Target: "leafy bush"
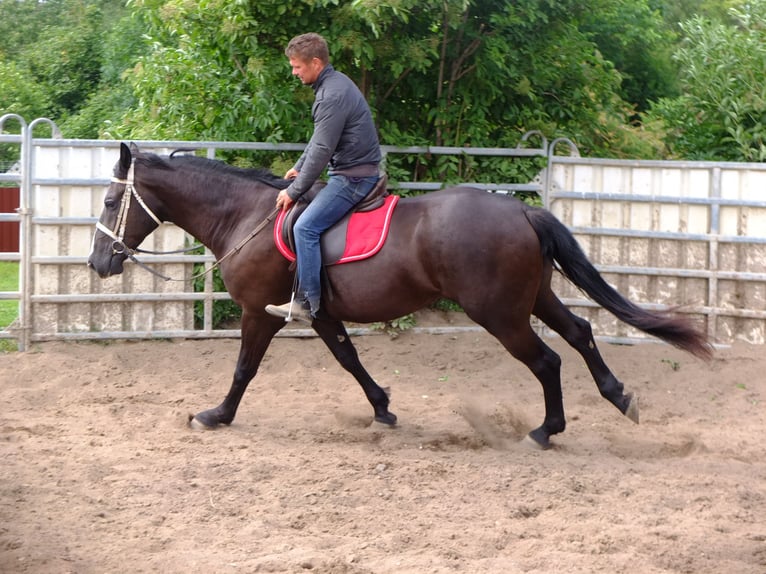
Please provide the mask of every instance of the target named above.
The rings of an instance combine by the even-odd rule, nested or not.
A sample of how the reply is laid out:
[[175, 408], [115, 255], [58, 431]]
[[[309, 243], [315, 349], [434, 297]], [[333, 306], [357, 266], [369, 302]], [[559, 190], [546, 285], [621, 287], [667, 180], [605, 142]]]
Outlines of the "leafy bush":
[[[217, 329], [233, 321], [238, 321], [241, 317], [241, 309], [233, 300], [214, 300], [212, 308], [212, 328]], [[195, 301], [194, 310], [195, 328], [201, 328], [204, 324], [204, 301]], [[212, 271], [213, 289], [214, 292], [225, 292], [226, 288], [219, 269], [217, 268]], [[205, 275], [194, 278], [193, 286], [194, 292], [203, 292], [206, 279]], [[198, 263], [193, 266], [193, 271], [195, 275], [202, 273], [206, 268], [204, 263]], [[190, 253], [197, 254], [201, 254], [205, 251], [201, 246], [200, 248]]]
[[714, 21], [697, 16], [681, 25], [686, 38], [674, 54], [679, 68], [682, 94], [677, 97], [660, 99], [651, 109], [650, 117], [662, 122], [666, 131], [665, 143], [672, 157], [696, 160], [719, 160], [761, 162], [766, 160], [766, 71], [764, 64], [766, 56], [766, 0], [755, 0], [730, 11], [733, 23]]

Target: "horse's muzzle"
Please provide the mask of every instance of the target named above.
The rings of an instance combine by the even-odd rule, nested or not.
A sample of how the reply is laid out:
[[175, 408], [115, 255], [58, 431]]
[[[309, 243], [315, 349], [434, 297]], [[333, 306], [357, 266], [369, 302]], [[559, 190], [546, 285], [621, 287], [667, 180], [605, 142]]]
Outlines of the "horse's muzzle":
[[114, 275], [120, 275], [123, 271], [123, 263], [126, 257], [121, 254], [117, 254], [110, 257], [105, 261], [99, 261], [91, 257], [87, 260], [87, 267], [96, 272], [100, 278], [104, 279]]

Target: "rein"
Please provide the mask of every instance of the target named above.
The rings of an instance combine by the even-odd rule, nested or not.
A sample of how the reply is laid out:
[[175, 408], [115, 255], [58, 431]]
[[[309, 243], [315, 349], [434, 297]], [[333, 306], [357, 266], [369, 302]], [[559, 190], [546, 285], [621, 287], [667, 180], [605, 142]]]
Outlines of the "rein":
[[159, 227], [162, 223], [161, 219], [155, 215], [138, 193], [134, 185], [134, 162], [131, 162], [126, 179], [112, 177], [111, 182], [126, 185], [113, 231], [98, 221], [95, 227], [113, 240], [112, 247], [113, 254], [123, 254], [141, 268], [166, 281], [193, 281], [210, 273], [220, 266], [225, 260], [237, 253], [272, 221], [279, 211], [279, 208], [274, 208], [256, 228], [225, 254], [208, 268], [194, 275], [188, 279], [177, 279], [164, 275], [137, 259], [135, 253], [152, 254], [156, 255], [184, 253], [197, 249], [200, 245], [171, 251], [152, 251], [129, 248], [124, 242], [125, 229], [127, 224], [127, 218], [131, 203], [131, 198], [135, 198], [138, 203], [150, 217]]

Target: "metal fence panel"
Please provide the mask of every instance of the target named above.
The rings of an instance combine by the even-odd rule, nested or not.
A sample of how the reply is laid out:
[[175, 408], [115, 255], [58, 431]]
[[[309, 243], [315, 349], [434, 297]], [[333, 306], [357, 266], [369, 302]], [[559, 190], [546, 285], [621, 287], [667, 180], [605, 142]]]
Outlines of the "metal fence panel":
[[[699, 162], [655, 162], [553, 157], [550, 165], [552, 185], [547, 194], [551, 210], [573, 230], [588, 254], [609, 281], [639, 304], [679, 306], [700, 320], [714, 340], [724, 344], [739, 340], [760, 344], [766, 341], [766, 198], [763, 193], [766, 181], [766, 166], [759, 164]], [[612, 320], [563, 281], [558, 281], [556, 287], [570, 306], [600, 328], [599, 332], [618, 339], [641, 337], [635, 330]]]
[[[494, 192], [534, 191], [573, 232], [607, 280], [640, 305], [650, 308], [683, 305], [683, 310], [700, 319], [716, 342], [744, 341], [766, 343], [766, 203], [763, 198], [766, 169], [763, 165], [702, 162], [655, 162], [580, 158], [569, 140], [545, 141], [540, 146], [508, 149], [470, 148], [384, 147], [384, 154], [466, 154], [514, 157], [545, 157], [549, 166], [532, 183], [501, 183], [479, 186]], [[93, 230], [118, 151], [119, 142], [61, 139], [54, 128], [53, 138], [33, 138], [27, 126], [26, 137], [3, 135], [0, 121], [0, 141], [19, 141], [29, 169], [22, 181], [20, 222], [22, 226], [20, 253], [22, 284], [19, 322], [0, 335], [17, 338], [22, 349], [32, 341], [77, 339], [238, 337], [238, 329], [212, 329], [212, 302], [229, 297], [226, 293], [214, 293], [211, 276], [206, 277], [203, 290], [196, 293], [189, 281], [195, 264], [211, 265], [212, 255], [152, 255], [141, 258], [165, 275], [186, 280], [165, 282], [127, 262], [124, 274], [103, 281], [85, 267]], [[618, 342], [641, 340], [646, 336], [620, 323], [559, 278], [554, 286], [566, 304], [590, 321], [599, 337]], [[229, 149], [299, 152], [304, 145], [233, 142], [164, 142], [137, 142], [141, 148], [164, 154], [181, 147], [205, 150], [208, 157]], [[144, 241], [143, 248], [160, 251], [179, 249], [194, 240], [170, 223], [164, 225]], [[440, 182], [395, 182], [402, 189], [439, 189]], [[194, 302], [202, 300], [204, 315], [201, 329], [194, 326]], [[555, 155], [564, 143], [571, 154]]]

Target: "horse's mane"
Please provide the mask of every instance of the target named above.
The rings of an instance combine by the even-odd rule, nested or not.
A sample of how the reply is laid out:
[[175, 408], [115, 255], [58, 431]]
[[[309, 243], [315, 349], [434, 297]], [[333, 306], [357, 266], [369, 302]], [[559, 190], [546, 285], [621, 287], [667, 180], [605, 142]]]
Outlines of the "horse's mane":
[[285, 189], [291, 182], [276, 175], [268, 169], [262, 168], [243, 168], [232, 166], [222, 161], [192, 155], [162, 156], [150, 153], [143, 153], [141, 159], [147, 166], [152, 168], [173, 170], [180, 167], [196, 167], [202, 171], [215, 172], [220, 172], [234, 177], [257, 181], [277, 189]]

